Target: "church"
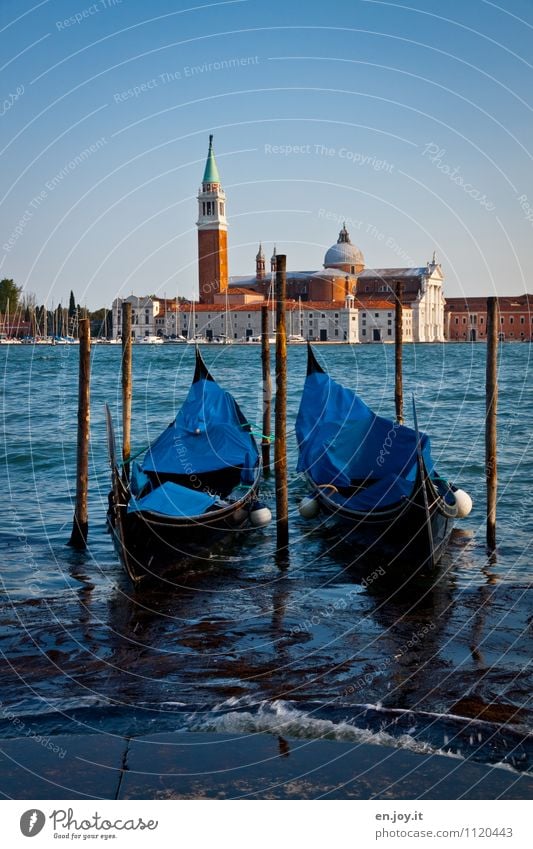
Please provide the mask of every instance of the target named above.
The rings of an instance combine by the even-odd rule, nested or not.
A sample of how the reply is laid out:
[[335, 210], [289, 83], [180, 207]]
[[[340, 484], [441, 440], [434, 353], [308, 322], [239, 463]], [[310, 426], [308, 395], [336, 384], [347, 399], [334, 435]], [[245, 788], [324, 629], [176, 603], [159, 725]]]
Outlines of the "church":
[[[343, 225], [336, 240], [324, 255], [322, 269], [307, 271], [287, 271], [287, 322], [289, 341], [312, 341], [358, 343], [395, 342], [395, 301], [398, 281], [402, 286], [402, 306], [403, 340], [407, 342], [444, 342], [444, 318], [443, 273], [434, 256], [426, 265], [410, 268], [366, 268], [363, 253], [351, 240], [348, 230]], [[267, 272], [265, 254], [261, 243], [255, 258], [255, 274], [230, 278], [228, 258], [228, 227], [225, 194], [216, 161], [211, 134], [203, 177], [197, 200], [199, 302], [193, 304], [177, 303], [175, 299], [129, 296], [126, 300], [132, 303], [133, 332], [137, 341], [155, 336], [193, 338], [199, 341], [250, 341], [258, 338], [261, 332], [261, 305], [267, 302], [271, 308], [271, 331], [274, 331], [274, 283], [276, 267], [276, 247], [273, 251]], [[114, 336], [120, 335], [122, 299], [116, 298], [113, 304]]]
[[[443, 272], [435, 257], [425, 265], [412, 268], [366, 268], [362, 251], [352, 243], [347, 228], [343, 226], [335, 243], [325, 252], [322, 269], [311, 271], [287, 271], [287, 296], [298, 308], [300, 319], [299, 335], [319, 341], [393, 341], [396, 282], [401, 281], [405, 341], [435, 342], [444, 340], [444, 317]], [[276, 261], [275, 247], [267, 274], [265, 254], [261, 243], [255, 259], [255, 272], [252, 276], [230, 277], [228, 267], [226, 201], [213, 149], [213, 137], [210, 136], [207, 160], [198, 201], [198, 261], [200, 304], [218, 305], [228, 300], [233, 307], [272, 298]], [[355, 312], [359, 333], [340, 332], [340, 310]], [[320, 326], [305, 314], [334, 312], [333, 322], [327, 320]], [[339, 333], [334, 333], [336, 313]]]

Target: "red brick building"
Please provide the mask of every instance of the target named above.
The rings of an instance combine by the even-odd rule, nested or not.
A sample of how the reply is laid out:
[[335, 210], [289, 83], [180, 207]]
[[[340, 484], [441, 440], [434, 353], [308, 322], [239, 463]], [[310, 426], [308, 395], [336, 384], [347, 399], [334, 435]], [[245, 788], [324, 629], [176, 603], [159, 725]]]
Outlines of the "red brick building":
[[[445, 306], [445, 336], [450, 341], [484, 341], [486, 337], [487, 305], [487, 298], [473, 297], [467, 298], [447, 298]], [[500, 341], [530, 341], [533, 337], [533, 295], [525, 294], [514, 297], [502, 297], [498, 298], [500, 318]]]

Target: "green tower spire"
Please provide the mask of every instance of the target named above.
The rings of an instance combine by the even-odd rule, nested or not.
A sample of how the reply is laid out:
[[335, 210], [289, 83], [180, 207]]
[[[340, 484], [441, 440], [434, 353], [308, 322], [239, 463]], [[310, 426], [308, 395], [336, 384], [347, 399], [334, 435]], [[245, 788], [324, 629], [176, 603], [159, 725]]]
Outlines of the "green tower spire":
[[213, 149], [213, 135], [209, 135], [209, 146], [206, 164], [203, 179], [203, 183], [221, 183]]

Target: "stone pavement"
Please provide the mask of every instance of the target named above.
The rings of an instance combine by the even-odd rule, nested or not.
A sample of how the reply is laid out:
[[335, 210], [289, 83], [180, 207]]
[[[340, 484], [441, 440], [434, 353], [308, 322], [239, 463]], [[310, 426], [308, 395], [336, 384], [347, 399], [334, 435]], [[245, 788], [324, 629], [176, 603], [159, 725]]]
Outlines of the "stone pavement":
[[187, 732], [157, 734], [133, 739], [103, 734], [8, 739], [0, 742], [0, 795], [8, 799], [298, 799], [378, 799], [385, 800], [446, 799], [532, 799], [533, 779], [502, 768], [494, 768], [450, 757], [419, 754], [383, 746], [332, 741], [283, 738], [267, 734], [220, 734]]

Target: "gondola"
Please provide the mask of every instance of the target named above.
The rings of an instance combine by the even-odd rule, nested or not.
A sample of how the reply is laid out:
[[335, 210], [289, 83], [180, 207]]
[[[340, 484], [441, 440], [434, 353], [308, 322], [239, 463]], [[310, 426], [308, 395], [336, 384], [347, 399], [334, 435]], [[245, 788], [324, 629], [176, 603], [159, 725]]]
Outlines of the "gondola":
[[469, 496], [440, 477], [434, 468], [429, 438], [418, 430], [415, 407], [415, 429], [376, 415], [353, 391], [340, 385], [328, 376], [318, 363], [309, 345], [307, 375], [296, 423], [299, 457], [298, 470], [304, 473], [311, 491], [299, 508], [303, 517], [312, 518], [321, 512], [343, 525], [344, 538], [363, 562], [369, 558], [375, 564], [385, 566], [387, 575], [431, 572], [437, 565], [446, 547], [455, 519], [468, 515], [471, 502]]
[[194, 567], [201, 562], [215, 542], [232, 532], [266, 524], [270, 521], [270, 511], [257, 500], [261, 471], [261, 457], [250, 427], [232, 395], [220, 387], [212, 377], [197, 349], [193, 381], [184, 403], [174, 420], [147, 449], [142, 460], [134, 460], [125, 466], [117, 461], [114, 432], [110, 412], [106, 405], [108, 446], [112, 477], [112, 487], [109, 498], [108, 523], [118, 554], [127, 573], [135, 584], [150, 578], [155, 580], [171, 569]]

